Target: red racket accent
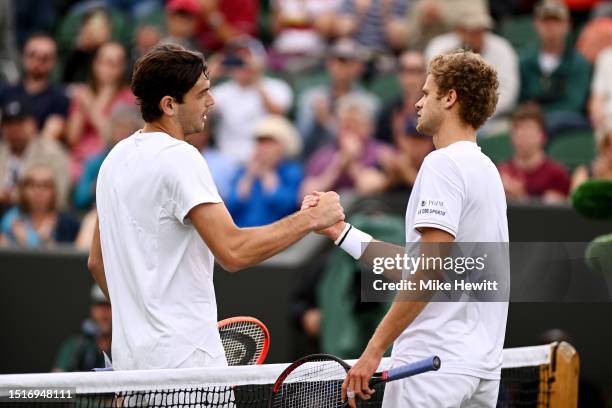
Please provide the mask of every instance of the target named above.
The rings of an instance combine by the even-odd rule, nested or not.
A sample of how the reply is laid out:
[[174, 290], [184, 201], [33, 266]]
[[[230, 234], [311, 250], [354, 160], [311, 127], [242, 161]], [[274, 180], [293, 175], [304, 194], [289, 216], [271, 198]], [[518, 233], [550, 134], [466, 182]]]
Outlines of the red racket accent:
[[218, 322], [219, 331], [228, 362], [228, 365], [248, 365], [263, 364], [267, 356], [270, 345], [270, 335], [266, 326], [259, 320], [253, 317], [245, 316], [239, 316], [222, 320]]

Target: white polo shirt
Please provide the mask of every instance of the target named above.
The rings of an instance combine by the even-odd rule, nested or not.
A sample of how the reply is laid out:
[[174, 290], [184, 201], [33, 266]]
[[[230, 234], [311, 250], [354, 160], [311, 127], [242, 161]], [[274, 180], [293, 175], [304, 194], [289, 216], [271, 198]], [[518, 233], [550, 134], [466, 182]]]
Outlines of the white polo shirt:
[[[430, 227], [446, 231], [455, 237], [455, 242], [471, 242], [504, 243], [509, 241], [506, 211], [506, 200], [500, 176], [495, 166], [474, 142], [460, 141], [430, 153], [423, 162], [409, 200], [406, 216], [406, 239], [407, 243], [420, 241], [419, 228]], [[500, 373], [508, 307], [508, 302], [459, 302], [430, 302], [394, 343], [392, 354], [394, 366], [435, 355], [440, 356], [442, 363], [441, 372], [469, 375], [485, 379], [495, 380], [500, 378]], [[509, 278], [509, 268], [503, 272]]]
[[214, 257], [195, 229], [185, 217], [192, 208], [201, 203], [217, 203], [221, 201], [205, 161], [196, 148], [165, 133], [143, 133], [139, 131], [115, 146], [104, 161], [99, 174], [96, 193], [103, 261], [112, 307], [113, 338], [112, 345], [113, 367], [118, 370], [137, 369], [176, 368], [198, 349], [214, 358], [224, 354], [217, 327], [217, 313], [213, 279]]

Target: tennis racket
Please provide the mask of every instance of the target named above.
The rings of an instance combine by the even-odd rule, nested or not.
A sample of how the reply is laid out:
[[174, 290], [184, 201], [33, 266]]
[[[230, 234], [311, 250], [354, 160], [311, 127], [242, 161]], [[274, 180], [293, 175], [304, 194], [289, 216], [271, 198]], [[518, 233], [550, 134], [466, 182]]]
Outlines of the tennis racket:
[[267, 327], [259, 320], [253, 317], [238, 316], [226, 319], [218, 322], [218, 326], [222, 344], [224, 348], [227, 361], [229, 366], [263, 364], [266, 358], [269, 349], [270, 341], [270, 336]]
[[[269, 408], [333, 408], [346, 407], [348, 402], [342, 402], [342, 392], [341, 387], [351, 367], [344, 361], [332, 355], [324, 354], [314, 354], [297, 360], [283, 371], [273, 386], [269, 401]], [[370, 388], [382, 383], [401, 379], [429, 371], [437, 371], [441, 365], [440, 357], [434, 356], [426, 359], [392, 369], [376, 373], [370, 381]]]

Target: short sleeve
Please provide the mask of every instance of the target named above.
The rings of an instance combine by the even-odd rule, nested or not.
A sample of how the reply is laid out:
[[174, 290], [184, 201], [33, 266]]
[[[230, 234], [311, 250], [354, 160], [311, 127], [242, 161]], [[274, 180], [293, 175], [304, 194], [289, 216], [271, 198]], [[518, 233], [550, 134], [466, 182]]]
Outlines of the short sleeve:
[[193, 147], [185, 143], [170, 149], [169, 155], [166, 157], [169, 176], [168, 182], [169, 186], [169, 196], [168, 210], [178, 220], [185, 225], [190, 222], [185, 222], [185, 218], [191, 209], [200, 204], [207, 203], [218, 203], [222, 202], [207, 165], [202, 155]]
[[425, 159], [421, 169], [419, 188], [415, 193], [418, 200], [414, 217], [414, 227], [417, 231], [423, 228], [436, 228], [447, 232], [455, 237], [457, 236], [460, 217], [463, 205], [464, 192], [462, 177], [455, 163], [447, 156], [438, 152], [434, 152]]

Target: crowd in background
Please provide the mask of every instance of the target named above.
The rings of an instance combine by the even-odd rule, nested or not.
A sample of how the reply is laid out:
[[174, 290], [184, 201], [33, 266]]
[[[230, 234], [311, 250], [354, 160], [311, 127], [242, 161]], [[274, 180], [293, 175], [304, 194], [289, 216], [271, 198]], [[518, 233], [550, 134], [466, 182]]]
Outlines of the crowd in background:
[[[111, 147], [143, 126], [136, 101], [129, 88], [131, 70], [137, 58], [158, 43], [176, 43], [205, 54], [216, 103], [209, 115], [207, 130], [187, 139], [203, 154], [226, 204], [238, 226], [254, 226], [272, 222], [296, 210], [302, 196], [314, 190], [352, 190], [362, 195], [409, 190], [425, 156], [434, 148], [430, 138], [417, 132], [415, 106], [427, 73], [427, 63], [437, 54], [461, 48], [476, 51], [499, 71], [499, 104], [494, 115], [478, 133], [484, 153], [495, 142], [508, 144], [506, 155], [489, 154], [498, 166], [509, 201], [538, 200], [547, 204], [565, 203], [571, 191], [590, 178], [612, 178], [612, 7], [609, 2], [594, 0], [499, 1], [469, 0], [59, 0], [44, 2], [0, 0], [0, 243], [4, 245], [47, 246], [65, 242], [87, 250], [95, 223], [95, 187], [98, 170]], [[564, 160], [556, 153], [569, 140], [591, 154]]]

